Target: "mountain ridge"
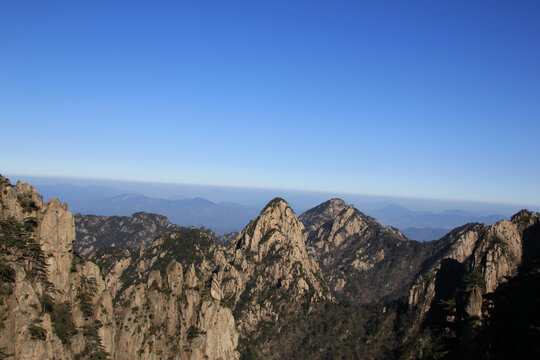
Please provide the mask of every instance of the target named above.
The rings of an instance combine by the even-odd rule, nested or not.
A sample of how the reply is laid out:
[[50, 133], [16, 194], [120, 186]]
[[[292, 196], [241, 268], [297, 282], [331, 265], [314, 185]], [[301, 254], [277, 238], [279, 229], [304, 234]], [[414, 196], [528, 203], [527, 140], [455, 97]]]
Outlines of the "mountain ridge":
[[[74, 254], [75, 226], [72, 214], [57, 199], [45, 203], [29, 184], [13, 184], [0, 177], [0, 237], [1, 277], [0, 306], [4, 315], [0, 322], [0, 353], [23, 359], [43, 358], [72, 359], [153, 359], [157, 357], [176, 359], [303, 358], [322, 359], [336, 357], [422, 359], [446, 357], [471, 359], [494, 354], [496, 329], [489, 324], [507, 321], [492, 309], [500, 309], [502, 284], [518, 281], [525, 286], [535, 285], [534, 278], [522, 282], [523, 269], [540, 270], [540, 215], [525, 210], [491, 225], [472, 223], [454, 229], [441, 239], [427, 243], [412, 242], [395, 228], [382, 226], [377, 220], [334, 198], [298, 218], [285, 199], [275, 198], [225, 248], [207, 229], [181, 228], [157, 235], [150, 244], [137, 249], [121, 246], [99, 248], [88, 260]], [[529, 317], [523, 327], [540, 326], [535, 317]], [[140, 214], [142, 222], [156, 220], [149, 214]], [[535, 351], [531, 344], [522, 339], [519, 345]]]

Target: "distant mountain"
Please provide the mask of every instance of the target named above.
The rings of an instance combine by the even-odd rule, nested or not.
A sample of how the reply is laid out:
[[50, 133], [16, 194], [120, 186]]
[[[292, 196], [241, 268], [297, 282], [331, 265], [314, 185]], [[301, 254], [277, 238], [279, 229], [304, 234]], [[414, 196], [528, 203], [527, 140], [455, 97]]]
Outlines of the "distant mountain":
[[134, 193], [126, 193], [119, 189], [95, 186], [86, 186], [80, 187], [67, 184], [48, 184], [37, 187], [46, 199], [60, 196], [61, 201], [69, 203], [70, 211], [75, 213], [90, 214], [100, 216], [130, 216], [137, 212], [157, 213], [166, 216], [172, 223], [182, 226], [195, 226], [208, 228], [220, 235], [240, 230], [252, 219], [258, 215], [258, 209], [251, 207], [229, 202], [216, 203], [200, 197], [175, 200], [156, 198]]
[[[167, 215], [171, 221], [180, 225], [193, 225], [204, 226], [213, 230], [219, 235], [233, 231], [239, 231], [249, 220], [257, 215], [257, 211], [276, 195], [289, 199], [292, 208], [299, 214], [329, 198], [335, 198], [337, 194], [329, 194], [281, 190], [264, 189], [256, 191], [252, 189], [228, 188], [166, 184], [155, 184], [68, 179], [55, 179], [39, 178], [36, 188], [46, 199], [56, 197], [69, 204], [70, 210], [76, 213], [100, 215], [119, 215], [128, 216], [137, 211], [143, 211]], [[471, 222], [477, 222], [489, 224], [504, 218], [522, 208], [518, 206], [427, 200], [354, 195], [348, 194], [340, 197], [351, 203], [366, 214], [378, 219], [384, 226], [389, 225], [400, 229], [417, 228], [450, 229]], [[184, 208], [180, 212], [172, 210], [169, 203], [165, 203], [165, 208], [161, 209], [159, 203], [136, 205], [132, 198], [130, 207], [125, 204], [111, 204], [111, 199], [126, 194], [133, 194], [163, 201], [182, 202], [175, 205]], [[208, 209], [211, 205], [219, 208], [218, 214], [208, 215]], [[413, 239], [428, 240], [434, 235], [419, 237], [415, 231]], [[428, 211], [415, 211], [410, 208], [430, 210]], [[187, 210], [187, 206], [193, 206], [192, 212]], [[425, 229], [419, 235], [425, 234]]]
[[84, 186], [76, 186], [69, 184], [43, 184], [35, 187], [41, 193], [45, 200], [53, 198], [58, 198], [63, 202], [69, 203], [70, 211], [77, 212], [87, 212], [84, 210], [97, 207], [103, 198], [104, 199], [120, 195], [126, 193], [125, 190], [108, 187], [90, 185]]
[[130, 215], [136, 212], [142, 211], [161, 214], [165, 216], [173, 223], [183, 226], [190, 226], [205, 227], [211, 229], [219, 235], [239, 230], [244, 226], [253, 218], [257, 216], [257, 209], [236, 204], [227, 203], [217, 204], [202, 198], [198, 198], [178, 200], [170, 200], [154, 198], [135, 194], [124, 194], [115, 197], [104, 199], [97, 206], [92, 209], [87, 209], [87, 213], [91, 213], [103, 215]]
[[407, 227], [409, 228], [402, 229], [401, 232], [406, 235], [409, 239], [423, 242], [428, 241], [436, 240], [441, 238], [449, 232], [449, 230], [440, 228], [422, 227]]
[[494, 215], [484, 216], [473, 213], [455, 209], [445, 210], [441, 212], [413, 211], [409, 209], [395, 204], [391, 204], [382, 208], [370, 210], [368, 214], [378, 219], [384, 225], [389, 225], [401, 229], [412, 228], [410, 227], [419, 228], [423, 227], [430, 228], [451, 229], [465, 224], [474, 222], [483, 223], [490, 225], [495, 222], [502, 219], [507, 219], [502, 215]]

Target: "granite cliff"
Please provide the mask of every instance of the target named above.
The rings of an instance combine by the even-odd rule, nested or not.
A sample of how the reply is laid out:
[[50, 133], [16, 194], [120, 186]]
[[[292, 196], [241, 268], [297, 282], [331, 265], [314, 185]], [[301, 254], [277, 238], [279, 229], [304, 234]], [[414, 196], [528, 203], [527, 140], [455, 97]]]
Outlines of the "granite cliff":
[[112, 300], [97, 265], [73, 254], [73, 242], [75, 235], [73, 218], [66, 205], [55, 199], [43, 203], [41, 196], [30, 185], [18, 183], [14, 186], [5, 178], [0, 176], [0, 221], [2, 290], [0, 304], [3, 316], [0, 326], [0, 347], [3, 358], [26, 359], [61, 359], [104, 358], [115, 351], [114, 335], [116, 326], [112, 316], [113, 312]]
[[[518, 288], [521, 294], [540, 284], [537, 275], [540, 265], [540, 216], [524, 210], [494, 225], [468, 224], [454, 230], [441, 239], [427, 243], [413, 242], [394, 228], [386, 227], [339, 199], [330, 200], [297, 217], [285, 200], [276, 197], [240, 233], [228, 237], [229, 246], [224, 246], [210, 230], [175, 227], [162, 216], [141, 213], [121, 218], [82, 217], [75, 222], [71, 213], [56, 198], [45, 203], [29, 184], [13, 184], [0, 176], [0, 358], [23, 359], [291, 359], [368, 358], [372, 359], [497, 358], [498, 343], [505, 343], [504, 355], [517, 351], [507, 342], [500, 341], [500, 330], [509, 324], [528, 336], [518, 341], [524, 359], [535, 352], [531, 332], [540, 322], [533, 314], [517, 322], [503, 315], [524, 297], [511, 296], [507, 287]], [[77, 224], [81, 250], [90, 260], [73, 252]], [[531, 299], [540, 299], [533, 290]]]
[[81, 255], [88, 257], [99, 248], [109, 246], [123, 246], [133, 248], [138, 248], [142, 246], [149, 246], [157, 236], [162, 233], [180, 229], [180, 226], [172, 224], [165, 216], [142, 212], [138, 212], [128, 216], [101, 216], [76, 214], [74, 218], [76, 231], [75, 248]]

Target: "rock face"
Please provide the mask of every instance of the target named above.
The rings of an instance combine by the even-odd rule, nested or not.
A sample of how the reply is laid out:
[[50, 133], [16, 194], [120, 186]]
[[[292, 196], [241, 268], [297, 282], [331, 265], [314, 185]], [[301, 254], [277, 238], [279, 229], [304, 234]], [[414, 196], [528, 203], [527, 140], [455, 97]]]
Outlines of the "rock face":
[[[224, 270], [231, 276], [224, 275], [223, 287], [225, 296], [233, 299], [235, 304], [235, 316], [243, 341], [243, 351], [248, 347], [255, 348], [254, 344], [268, 342], [272, 332], [278, 333], [283, 326], [296, 317], [306, 313], [315, 303], [332, 298], [331, 297], [316, 261], [306, 252], [304, 228], [288, 204], [282, 199], [276, 198], [265, 207], [257, 219], [251, 221], [231, 244], [227, 254], [230, 268]], [[276, 357], [276, 353], [271, 352], [272, 347], [265, 344], [257, 350], [266, 357]]]
[[304, 225], [306, 229], [310, 231], [319, 229], [322, 225], [329, 221], [334, 219], [343, 209], [350, 207], [341, 199], [335, 198], [327, 201], [313, 208], [308, 210], [301, 215], [299, 219]]
[[[394, 313], [388, 317], [392, 328], [400, 330], [392, 337], [399, 339], [397, 346], [403, 358], [437, 358], [444, 354], [466, 358], [479, 358], [481, 352], [490, 353], [479, 345], [479, 338], [485, 337], [486, 326], [489, 322], [490, 297], [507, 278], [516, 275], [518, 267], [540, 260], [540, 222], [538, 214], [522, 211], [513, 216], [511, 221], [502, 220], [490, 226], [479, 224], [469, 224], [453, 230], [441, 240], [425, 243], [411, 241], [398, 231], [390, 227], [384, 228], [374, 219], [364, 215], [352, 207], [342, 207], [343, 203], [332, 200], [316, 207], [300, 217], [309, 226], [308, 249], [318, 260], [325, 278], [335, 295], [358, 303], [374, 301], [381, 301], [391, 307], [394, 302], [400, 303]], [[384, 338], [390, 327], [384, 327], [371, 335], [375, 338]], [[400, 324], [398, 318], [407, 318], [408, 325]], [[340, 212], [332, 217], [336, 204], [341, 208]]]
[[357, 302], [365, 302], [378, 301], [386, 297], [394, 296], [405, 290], [421, 270], [423, 260], [430, 255], [430, 246], [409, 240], [396, 229], [389, 227], [383, 228], [378, 221], [363, 214], [352, 206], [348, 206], [342, 200], [332, 199], [304, 213], [300, 218], [311, 230], [308, 237], [308, 249], [318, 260], [326, 280], [335, 294]]
[[221, 287], [213, 271], [224, 265], [224, 248], [210, 235], [198, 229], [183, 229], [160, 235], [149, 247], [125, 256], [115, 264], [124, 263], [123, 269], [115, 269], [117, 280], [116, 299], [119, 327], [116, 337], [117, 346], [116, 359], [155, 359], [156, 355], [173, 359], [236, 359], [240, 357], [237, 350], [238, 336], [230, 305], [221, 299]]
[[141, 212], [137, 212], [130, 216], [101, 216], [76, 214], [75, 218], [76, 234], [75, 247], [78, 252], [84, 256], [88, 257], [99, 248], [109, 246], [124, 246], [132, 248], [138, 248], [142, 246], [148, 246], [152, 243], [156, 236], [162, 233], [180, 229], [180, 226], [172, 224], [165, 216]]
[[0, 302], [3, 316], [0, 328], [0, 353], [19, 359], [72, 359], [78, 357], [95, 356], [116, 351], [114, 341], [115, 325], [112, 319], [112, 299], [96, 265], [72, 254], [73, 241], [75, 236], [73, 218], [66, 205], [54, 199], [45, 204], [32, 186], [19, 183], [12, 185], [7, 178], [0, 176], [0, 227], [2, 275]]
[[[508, 279], [527, 268], [531, 275], [520, 282], [524, 293], [540, 271], [540, 216], [527, 211], [518, 212], [510, 221], [501, 221], [492, 225], [470, 224], [455, 229], [438, 241], [423, 243], [411, 241], [394, 228], [386, 227], [336, 198], [310, 210], [298, 218], [283, 199], [275, 198], [226, 247], [210, 232], [204, 229], [173, 227], [165, 218], [141, 213], [128, 218], [79, 218], [86, 242], [84, 246], [93, 261], [74, 254], [75, 227], [72, 214], [56, 198], [45, 203], [29, 184], [13, 184], [0, 176], [0, 358], [31, 359], [194, 359], [306, 358], [315, 359], [337, 358], [408, 359], [493, 357], [490, 326], [493, 310], [507, 295], [497, 295]], [[163, 228], [167, 231], [148, 241]], [[536, 329], [540, 322], [527, 327]]]
[[[539, 260], [540, 232], [540, 217], [528, 211], [521, 211], [512, 217], [511, 221], [502, 220], [490, 226], [479, 224], [471, 224], [454, 230], [438, 242], [439, 252], [431, 259], [429, 264], [410, 289], [408, 299], [408, 306], [414, 313], [415, 322], [408, 335], [416, 348], [419, 343], [418, 331], [424, 334], [420, 341], [426, 348], [425, 337], [445, 335], [447, 342], [458, 344], [446, 352], [458, 354], [463, 358], [478, 358], [480, 338], [485, 337], [485, 328], [489, 321], [489, 299], [501, 284], [518, 273], [520, 267], [529, 267]], [[413, 353], [407, 358], [417, 358], [419, 354]], [[484, 349], [487, 354], [490, 349]]]
[[253, 351], [264, 357], [277, 357], [272, 351], [277, 345], [273, 343], [273, 332], [279, 332], [281, 327], [308, 312], [312, 306], [330, 297], [317, 263], [307, 253], [303, 226], [287, 203], [281, 199], [274, 199], [233, 241], [228, 249], [216, 241], [213, 235], [198, 229], [184, 229], [160, 235], [150, 247], [136, 252], [119, 254], [115, 261], [109, 261], [105, 250], [96, 252], [94, 258], [105, 268], [111, 268], [107, 280], [115, 284], [116, 302], [125, 308], [116, 338], [118, 359], [149, 358], [155, 353], [170, 354], [177, 352], [182, 359], [234, 359], [239, 357], [241, 352]]
[[116, 275], [120, 282], [117, 286], [116, 296], [119, 330], [116, 335], [117, 350], [115, 359], [155, 359], [156, 355], [173, 359], [236, 359], [240, 356], [236, 349], [238, 344], [238, 335], [230, 304], [223, 301], [221, 286], [214, 272], [218, 268], [224, 266], [224, 248], [210, 235], [198, 229], [184, 229], [161, 235], [150, 246], [130, 255], [123, 271], [118, 270]]
[[[108, 257], [111, 277], [104, 280], [99, 266], [72, 253], [75, 235], [73, 218], [66, 205], [54, 199], [44, 204], [34, 189], [27, 184], [11, 185], [6, 178], [0, 176], [0, 308], [2, 316], [0, 320], [0, 355], [21, 359], [154, 359], [159, 358], [182, 359], [238, 359], [238, 335], [230, 304], [222, 300], [220, 283], [211, 270], [225, 264], [224, 249], [210, 234], [198, 229], [179, 230], [159, 237], [150, 247], [136, 251], [117, 248], [118, 252]], [[109, 288], [113, 288], [116, 301], [111, 295]]]
[[251, 350], [264, 357], [276, 357], [273, 332], [278, 333], [282, 326], [309, 312], [314, 305], [331, 298], [316, 261], [306, 252], [304, 227], [287, 203], [281, 199], [274, 199], [226, 248], [216, 240], [214, 234], [198, 229], [182, 229], [158, 236], [150, 247], [135, 251], [117, 247], [98, 249], [92, 256], [107, 273], [106, 281], [115, 297], [116, 312], [121, 318], [116, 336], [117, 359], [152, 358], [153, 354], [176, 354], [183, 359], [234, 359]]

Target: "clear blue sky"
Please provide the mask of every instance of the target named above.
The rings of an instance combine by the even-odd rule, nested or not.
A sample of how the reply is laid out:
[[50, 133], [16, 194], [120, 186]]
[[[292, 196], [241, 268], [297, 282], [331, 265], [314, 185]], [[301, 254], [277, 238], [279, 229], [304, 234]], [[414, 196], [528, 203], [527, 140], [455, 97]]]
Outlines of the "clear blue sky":
[[540, 205], [540, 1], [308, 1], [0, 1], [0, 107], [1, 139], [0, 172], [33, 175], [70, 176], [185, 183], [284, 188], [531, 204]]

